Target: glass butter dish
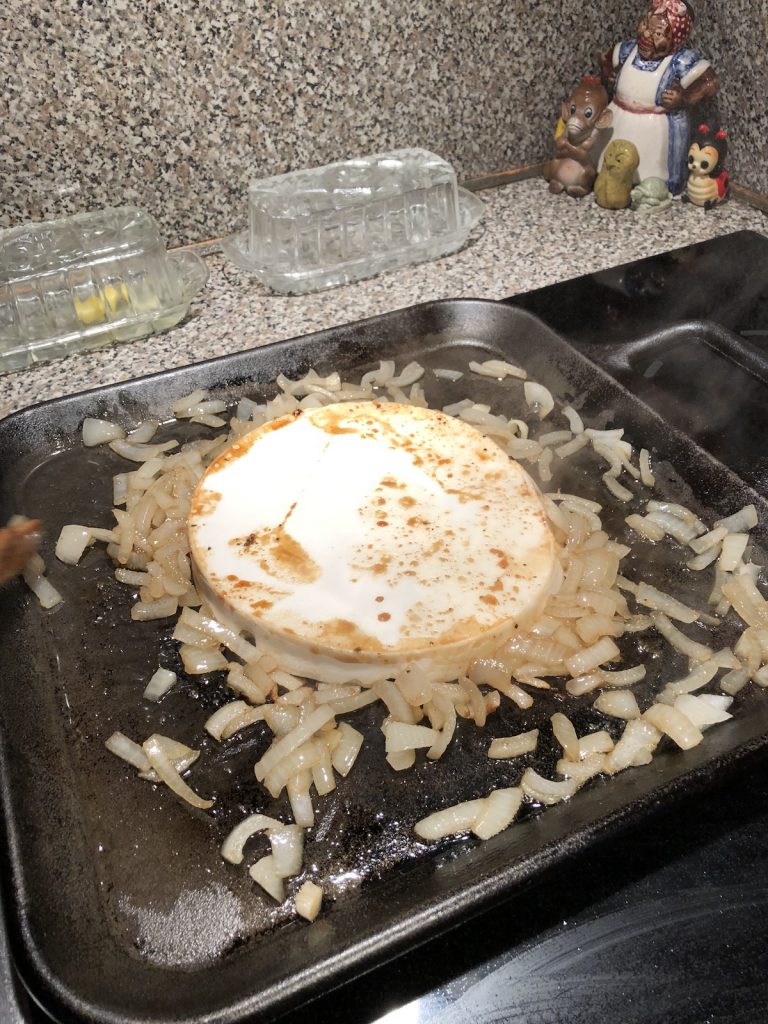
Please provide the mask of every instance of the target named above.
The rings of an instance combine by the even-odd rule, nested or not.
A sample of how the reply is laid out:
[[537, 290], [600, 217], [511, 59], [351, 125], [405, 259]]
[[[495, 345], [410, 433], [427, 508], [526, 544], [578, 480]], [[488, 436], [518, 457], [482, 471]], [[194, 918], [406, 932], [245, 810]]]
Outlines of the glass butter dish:
[[460, 249], [482, 217], [484, 204], [478, 197], [458, 187], [454, 169], [445, 160], [423, 149], [409, 148], [257, 180], [249, 189], [249, 227], [223, 242], [224, 252], [235, 265], [254, 274], [275, 292], [299, 294], [355, 281], [403, 266], [438, 258]]
[[0, 233], [0, 372], [6, 372], [74, 353], [132, 340], [169, 329], [185, 317], [191, 301], [207, 280], [208, 270], [200, 257], [189, 251], [167, 252], [156, 222], [148, 213], [133, 207], [119, 207], [78, 214], [59, 220], [29, 223]]

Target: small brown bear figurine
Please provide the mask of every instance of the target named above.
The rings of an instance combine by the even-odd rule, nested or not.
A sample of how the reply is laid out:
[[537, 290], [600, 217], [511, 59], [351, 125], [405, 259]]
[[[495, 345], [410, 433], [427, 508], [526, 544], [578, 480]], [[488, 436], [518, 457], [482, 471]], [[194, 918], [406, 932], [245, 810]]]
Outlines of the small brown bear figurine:
[[600, 132], [611, 125], [612, 112], [606, 109], [610, 98], [597, 77], [584, 77], [573, 91], [569, 99], [563, 102], [561, 116], [564, 128], [555, 141], [556, 155], [544, 164], [544, 177], [549, 183], [549, 191], [556, 194], [564, 191], [572, 197], [582, 197], [591, 190], [597, 171], [589, 153], [600, 138]]
[[596, 203], [606, 209], [622, 209], [630, 207], [634, 173], [639, 165], [639, 153], [633, 143], [623, 139], [614, 139], [604, 151], [603, 166], [595, 181], [594, 190]]
[[687, 162], [689, 174], [685, 193], [682, 198], [684, 202], [689, 202], [708, 210], [728, 198], [730, 189], [728, 172], [723, 167], [727, 154], [727, 134], [724, 129], [710, 130], [709, 126], [702, 124], [697, 129], [695, 138], [689, 149]]

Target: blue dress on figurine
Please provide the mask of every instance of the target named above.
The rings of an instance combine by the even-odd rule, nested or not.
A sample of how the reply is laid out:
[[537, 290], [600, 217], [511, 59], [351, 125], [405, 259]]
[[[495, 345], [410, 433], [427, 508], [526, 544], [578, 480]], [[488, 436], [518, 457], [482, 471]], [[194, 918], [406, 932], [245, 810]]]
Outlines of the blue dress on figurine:
[[613, 112], [613, 138], [627, 139], [636, 145], [641, 159], [636, 175], [637, 181], [656, 176], [667, 181], [670, 192], [678, 194], [684, 186], [689, 138], [689, 118], [686, 110], [666, 111], [661, 105], [663, 93], [677, 80], [686, 89], [710, 67], [710, 63], [689, 47], [683, 47], [660, 60], [647, 60], [640, 57], [636, 40], [629, 40], [616, 44], [613, 53], [613, 67], [617, 71], [614, 96], [610, 105]]

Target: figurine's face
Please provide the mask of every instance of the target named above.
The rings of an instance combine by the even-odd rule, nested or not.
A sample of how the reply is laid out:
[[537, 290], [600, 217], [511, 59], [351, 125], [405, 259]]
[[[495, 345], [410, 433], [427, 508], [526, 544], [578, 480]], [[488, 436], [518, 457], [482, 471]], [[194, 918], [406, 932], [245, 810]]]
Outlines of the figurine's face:
[[690, 148], [687, 159], [689, 174], [695, 177], [705, 177], [710, 176], [717, 166], [719, 158], [717, 150], [712, 146], [699, 147], [699, 143], [693, 143]]
[[652, 60], [660, 60], [672, 52], [673, 29], [664, 13], [656, 13], [649, 11], [643, 18], [638, 26], [637, 39], [638, 52], [643, 59]]
[[602, 123], [607, 120], [604, 114], [608, 101], [608, 95], [602, 86], [582, 83], [574, 89], [569, 101], [563, 104], [562, 116], [566, 124], [566, 131], [568, 139], [573, 145], [579, 145], [592, 131], [594, 127], [600, 128], [606, 126]]
[[609, 145], [605, 151], [604, 160], [605, 165], [611, 170], [629, 168], [633, 169], [636, 165], [635, 154], [627, 146], [623, 140], [618, 140]]

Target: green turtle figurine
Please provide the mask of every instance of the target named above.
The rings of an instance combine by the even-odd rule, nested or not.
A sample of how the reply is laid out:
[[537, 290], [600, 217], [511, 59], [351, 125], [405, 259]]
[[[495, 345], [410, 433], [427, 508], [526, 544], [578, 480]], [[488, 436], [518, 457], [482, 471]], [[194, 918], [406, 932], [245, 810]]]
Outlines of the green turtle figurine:
[[630, 206], [630, 195], [633, 184], [633, 176], [639, 164], [639, 152], [633, 143], [624, 139], [614, 139], [607, 147], [603, 156], [603, 165], [595, 180], [594, 191], [597, 204], [606, 209], [620, 210]]
[[633, 188], [630, 193], [631, 209], [636, 212], [644, 214], [649, 214], [663, 211], [671, 206], [672, 198], [666, 182], [658, 177], [651, 176], [646, 178]]

